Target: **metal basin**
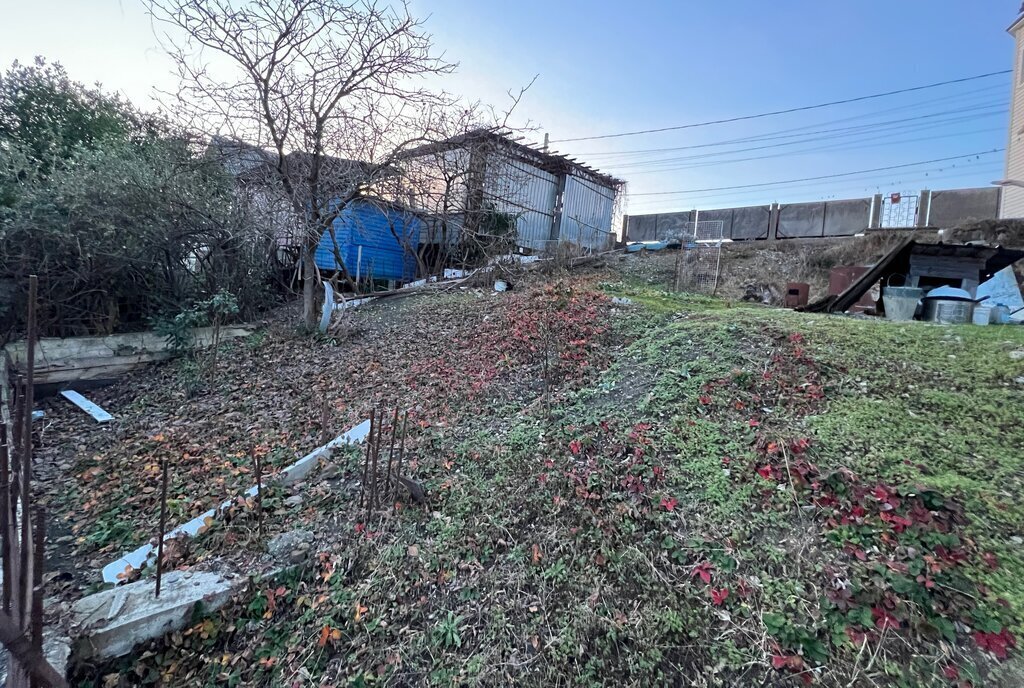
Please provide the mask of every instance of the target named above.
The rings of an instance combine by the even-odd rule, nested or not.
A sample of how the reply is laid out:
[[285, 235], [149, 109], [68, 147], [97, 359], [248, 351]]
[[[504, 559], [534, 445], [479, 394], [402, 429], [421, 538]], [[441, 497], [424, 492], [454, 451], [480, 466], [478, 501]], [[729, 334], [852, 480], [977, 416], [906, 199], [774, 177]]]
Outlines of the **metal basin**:
[[971, 321], [974, 305], [973, 301], [936, 298], [925, 298], [924, 303], [923, 319], [927, 321], [948, 324], [963, 324]]

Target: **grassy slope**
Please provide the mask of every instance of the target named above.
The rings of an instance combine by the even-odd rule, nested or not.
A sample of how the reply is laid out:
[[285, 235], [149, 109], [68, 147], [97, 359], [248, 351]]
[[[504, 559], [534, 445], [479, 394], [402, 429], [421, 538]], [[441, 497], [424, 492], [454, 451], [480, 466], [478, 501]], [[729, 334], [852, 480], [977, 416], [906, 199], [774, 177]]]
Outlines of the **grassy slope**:
[[[340, 684], [662, 684], [749, 685], [813, 682], [823, 685], [953, 685], [953, 674], [976, 685], [1013, 685], [1008, 666], [978, 648], [1000, 632], [1018, 633], [1024, 626], [1024, 557], [1010, 538], [1023, 533], [1019, 463], [1024, 456], [1022, 361], [1011, 361], [1008, 351], [1024, 348], [1024, 332], [1002, 328], [949, 328], [871, 322], [676, 298], [615, 283], [603, 289], [639, 302], [627, 316], [617, 318], [611, 368], [579, 385], [565, 384], [553, 404], [551, 419], [523, 398], [474, 400], [457, 426], [433, 425], [419, 433], [420, 474], [433, 492], [432, 513], [404, 510], [395, 518], [341, 530], [312, 576], [289, 578], [273, 590], [256, 582], [251, 596], [131, 662], [137, 674], [178, 684], [213, 683], [277, 685], [309, 676]], [[314, 505], [323, 513], [351, 512], [350, 496], [321, 495]], [[909, 527], [883, 519], [894, 514], [911, 519]]]

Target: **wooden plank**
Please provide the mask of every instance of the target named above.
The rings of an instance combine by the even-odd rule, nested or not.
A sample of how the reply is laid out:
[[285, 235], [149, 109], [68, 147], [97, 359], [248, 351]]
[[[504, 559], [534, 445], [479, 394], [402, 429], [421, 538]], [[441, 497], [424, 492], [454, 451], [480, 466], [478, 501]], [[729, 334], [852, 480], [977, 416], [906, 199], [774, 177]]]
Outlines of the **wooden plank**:
[[70, 390], [61, 391], [61, 395], [90, 415], [99, 423], [106, 423], [114, 418], [102, 408], [87, 399], [76, 391]]

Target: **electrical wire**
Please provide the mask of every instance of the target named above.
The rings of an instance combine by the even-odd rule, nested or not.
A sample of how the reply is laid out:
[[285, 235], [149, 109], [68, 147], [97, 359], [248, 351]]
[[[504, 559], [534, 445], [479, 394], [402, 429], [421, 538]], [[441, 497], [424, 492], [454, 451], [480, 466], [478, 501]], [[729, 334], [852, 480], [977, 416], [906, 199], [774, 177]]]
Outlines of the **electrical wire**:
[[[790, 196], [814, 191], [816, 187], [834, 187], [824, 193], [830, 199], [867, 193], [880, 193], [884, 189], [898, 188], [913, 183], [927, 183], [939, 180], [978, 175], [988, 171], [996, 173], [1002, 170], [1002, 162], [979, 161], [936, 170], [914, 171], [915, 176], [896, 179], [860, 186], [864, 181], [873, 182], [879, 179], [875, 174], [864, 176], [862, 180], [853, 177], [840, 180], [824, 180], [802, 184], [780, 185], [769, 193], [784, 191]], [[710, 202], [720, 207], [726, 207], [738, 203], [752, 205], [751, 196], [762, 200], [766, 191], [762, 189], [713, 194], [683, 199], [639, 199], [628, 203], [632, 209], [639, 207], [645, 212], [671, 212], [671, 208], [678, 208], [681, 202], [694, 206]], [[827, 200], [824, 195], [814, 200]]]
[[967, 82], [1009, 74], [1013, 70], [1002, 70], [973, 76], [922, 85], [873, 94], [786, 109], [682, 125], [600, 135], [553, 140], [549, 143], [558, 143], [615, 138], [696, 128], [741, 121], [745, 121], [781, 115], [814, 110], [840, 105], [859, 102]]
[[712, 188], [640, 193], [630, 194], [631, 197], [640, 196], [658, 196], [687, 194], [726, 190], [766, 187], [797, 182], [801, 182], [845, 177], [863, 174], [879, 172], [963, 159], [976, 158], [981, 156], [1004, 152], [1006, 148], [999, 148], [962, 155], [901, 164], [848, 172], [786, 180]]
[[770, 159], [787, 158], [826, 152], [857, 151], [892, 147], [905, 144], [932, 141], [978, 134], [985, 134], [1006, 131], [1003, 127], [965, 131], [961, 130], [937, 135], [905, 139], [893, 139], [889, 136], [880, 136], [864, 138], [856, 141], [839, 142], [832, 145], [819, 146], [807, 149], [772, 154], [720, 160], [709, 160], [671, 167], [661, 167], [654, 169], [628, 171], [630, 176], [696, 169], [746, 162]]
[[971, 112], [954, 117], [946, 117], [921, 124], [918, 120], [904, 122], [900, 120], [848, 128], [807, 132], [798, 138], [794, 135], [773, 138], [791, 138], [796, 140], [783, 141], [768, 145], [708, 152], [700, 154], [643, 160], [607, 163], [608, 169], [622, 169], [652, 165], [659, 163], [706, 158], [736, 153], [799, 145], [816, 141], [828, 141], [834, 139], [854, 138], [868, 134], [895, 133], [906, 130], [919, 131], [938, 128], [967, 121], [972, 121], [980, 118], [1005, 115], [1008, 111], [1008, 103], [1004, 102], [980, 107], [947, 112], [943, 114]]
[[917, 116], [879, 122], [871, 122], [860, 125], [815, 131], [805, 131], [817, 127], [872, 118], [906, 110], [914, 110], [928, 105], [953, 101], [965, 96], [996, 90], [1000, 91], [1001, 97], [1004, 89], [1001, 85], [963, 93], [956, 96], [946, 96], [909, 105], [885, 109], [817, 123], [767, 132], [760, 134], [704, 143], [681, 146], [630, 150], [625, 151], [585, 152], [574, 152], [574, 155], [590, 159], [595, 158], [615, 156], [633, 156], [641, 154], [679, 151], [729, 145], [740, 143], [750, 143], [796, 137], [813, 134], [835, 132], [906, 122], [918, 121], [948, 114], [954, 114], [992, 105], [994, 101], [989, 98], [979, 103], [961, 103], [969, 107], [941, 111]]

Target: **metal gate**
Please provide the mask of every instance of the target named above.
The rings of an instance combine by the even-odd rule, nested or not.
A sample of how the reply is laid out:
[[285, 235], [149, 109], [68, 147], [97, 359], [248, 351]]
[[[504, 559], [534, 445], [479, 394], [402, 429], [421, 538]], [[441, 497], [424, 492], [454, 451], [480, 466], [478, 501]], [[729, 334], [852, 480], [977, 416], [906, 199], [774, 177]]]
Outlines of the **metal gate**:
[[917, 226], [917, 221], [919, 209], [919, 195], [896, 192], [883, 197], [880, 225], [883, 228], [908, 228]]

